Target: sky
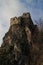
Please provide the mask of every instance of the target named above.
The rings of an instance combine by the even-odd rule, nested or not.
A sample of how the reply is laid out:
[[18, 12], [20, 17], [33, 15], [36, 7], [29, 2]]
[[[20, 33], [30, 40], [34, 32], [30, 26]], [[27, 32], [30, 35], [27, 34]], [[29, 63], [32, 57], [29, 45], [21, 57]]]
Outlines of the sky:
[[8, 30], [10, 26], [10, 18], [17, 16], [17, 17], [20, 16], [25, 12], [30, 12], [32, 20], [34, 21], [40, 19], [38, 18], [42, 18], [43, 20], [43, 0], [0, 0], [0, 47], [3, 41], [3, 36], [4, 38], [5, 34]]

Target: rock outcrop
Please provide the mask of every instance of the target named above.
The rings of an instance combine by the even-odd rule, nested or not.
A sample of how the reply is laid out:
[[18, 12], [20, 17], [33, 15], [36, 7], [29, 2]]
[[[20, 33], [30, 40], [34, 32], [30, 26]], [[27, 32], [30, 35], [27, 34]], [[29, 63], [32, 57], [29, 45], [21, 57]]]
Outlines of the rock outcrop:
[[[0, 65], [43, 65], [43, 61], [42, 60], [43, 60], [42, 56], [43, 57], [43, 51], [42, 52], [40, 51], [40, 47], [38, 42], [39, 31], [37, 25], [34, 25], [34, 24], [31, 18], [30, 13], [24, 13], [22, 16], [19, 17], [15, 17], [10, 19], [10, 28], [9, 28], [9, 31], [5, 34], [5, 36], [3, 37], [3, 42], [0, 48]], [[42, 54], [41, 53], [42, 53]], [[39, 57], [40, 56], [40, 57]], [[41, 60], [41, 61], [40, 60]], [[42, 64], [41, 64], [42, 63]]]

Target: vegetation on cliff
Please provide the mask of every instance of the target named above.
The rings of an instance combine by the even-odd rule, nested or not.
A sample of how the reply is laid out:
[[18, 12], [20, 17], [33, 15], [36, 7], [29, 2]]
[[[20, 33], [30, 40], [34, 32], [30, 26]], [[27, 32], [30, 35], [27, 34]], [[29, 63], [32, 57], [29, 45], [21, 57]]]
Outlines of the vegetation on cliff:
[[0, 48], [0, 65], [43, 65], [43, 32], [39, 32], [39, 30], [37, 26], [37, 25], [34, 24], [31, 18], [30, 13], [24, 13], [23, 15], [17, 18], [18, 17], [11, 18], [10, 21], [10, 26], [9, 30], [5, 35], [3, 38], [3, 42]]

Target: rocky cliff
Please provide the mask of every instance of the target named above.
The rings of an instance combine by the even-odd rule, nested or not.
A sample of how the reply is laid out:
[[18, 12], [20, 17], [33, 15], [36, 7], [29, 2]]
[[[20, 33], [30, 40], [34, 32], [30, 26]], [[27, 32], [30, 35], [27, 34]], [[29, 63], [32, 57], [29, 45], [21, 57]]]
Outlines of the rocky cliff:
[[39, 37], [39, 31], [37, 25], [34, 25], [34, 24], [31, 18], [30, 13], [23, 13], [23, 15], [19, 17], [15, 17], [10, 19], [10, 26], [9, 30], [5, 35], [3, 38], [3, 42], [0, 48], [0, 65], [43, 65], [43, 50], [42, 52], [43, 49], [40, 50]]

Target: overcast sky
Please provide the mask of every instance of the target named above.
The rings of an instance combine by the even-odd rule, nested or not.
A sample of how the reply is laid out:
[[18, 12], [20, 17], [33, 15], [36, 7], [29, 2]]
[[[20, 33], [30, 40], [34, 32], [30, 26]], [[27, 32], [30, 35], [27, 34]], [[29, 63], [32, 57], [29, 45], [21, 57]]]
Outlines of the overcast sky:
[[2, 39], [5, 34], [8, 30], [10, 25], [10, 18], [15, 16], [19, 16], [22, 15], [23, 12], [30, 12], [31, 14], [32, 19], [34, 20], [38, 20], [39, 18], [43, 18], [43, 0], [0, 0], [0, 47], [2, 43]]

